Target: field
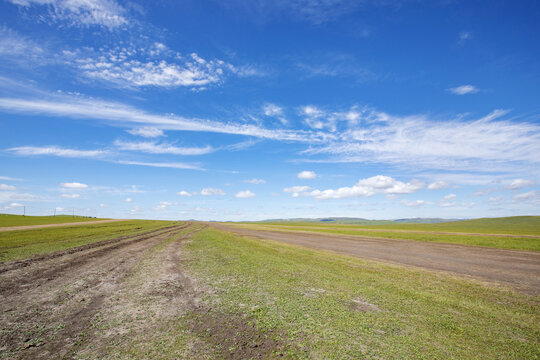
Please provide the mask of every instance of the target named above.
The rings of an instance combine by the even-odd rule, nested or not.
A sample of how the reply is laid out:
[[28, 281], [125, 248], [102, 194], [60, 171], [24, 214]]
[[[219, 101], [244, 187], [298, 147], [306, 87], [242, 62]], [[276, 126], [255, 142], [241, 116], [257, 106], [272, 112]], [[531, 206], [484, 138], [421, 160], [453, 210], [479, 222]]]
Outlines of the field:
[[[128, 221], [115, 223], [7, 232], [0, 235], [0, 245], [10, 238], [10, 245], [2, 248], [3, 261], [0, 265], [0, 310], [4, 314], [0, 321], [0, 358], [19, 359], [59, 358], [96, 359], [258, 359], [280, 357], [294, 359], [419, 359], [434, 358], [457, 359], [532, 359], [540, 357], [540, 331], [539, 284], [534, 292], [520, 291], [519, 287], [484, 279], [480, 276], [460, 276], [453, 272], [432, 271], [428, 267], [393, 264], [273, 241], [261, 236], [255, 237], [235, 234], [229, 231], [247, 230], [227, 224], [188, 222]], [[436, 243], [413, 241], [416, 246], [443, 246]], [[521, 259], [516, 257], [510, 271], [518, 270]], [[510, 250], [488, 249], [501, 254], [511, 254]], [[540, 272], [536, 263], [532, 275], [537, 278]], [[521, 252], [535, 257], [537, 252]]]
[[241, 224], [244, 228], [265, 230], [284, 231], [298, 231], [361, 236], [366, 237], [388, 239], [398, 239], [480, 246], [507, 249], [540, 251], [540, 217], [510, 217], [512, 218], [488, 219], [482, 219], [432, 224], [396, 224], [374, 225], [367, 226], [312, 223], [291, 223], [287, 222], [271, 223], [245, 223]]
[[74, 247], [99, 242], [123, 236], [136, 234], [151, 230], [158, 229], [162, 227], [171, 226], [171, 222], [161, 221], [149, 221], [131, 220], [128, 221], [100, 224], [69, 226], [52, 229], [45, 228], [41, 229], [9, 231], [7, 232], [0, 232], [0, 263], [2, 262], [26, 258], [35, 255], [39, 255], [57, 251], [65, 250]]
[[56, 224], [64, 223], [81, 222], [103, 220], [103, 219], [94, 218], [79, 216], [57, 215], [59, 216], [26, 216], [18, 215], [0, 214], [0, 227], [27, 226], [33, 225]]

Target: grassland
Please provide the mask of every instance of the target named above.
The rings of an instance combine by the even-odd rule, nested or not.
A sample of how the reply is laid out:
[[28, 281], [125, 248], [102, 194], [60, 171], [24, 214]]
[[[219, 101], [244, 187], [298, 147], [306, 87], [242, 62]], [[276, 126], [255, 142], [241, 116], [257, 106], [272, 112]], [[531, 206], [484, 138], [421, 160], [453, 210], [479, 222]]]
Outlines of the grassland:
[[540, 310], [537, 298], [479, 282], [446, 274], [415, 270], [272, 242], [241, 237], [211, 229], [196, 233], [186, 248], [186, 259], [189, 264], [191, 275], [201, 284], [214, 289], [204, 300], [211, 306], [213, 314], [241, 314], [252, 321], [263, 331], [283, 334], [292, 345], [286, 355], [291, 358], [350, 359], [362, 358], [411, 359], [443, 358], [448, 359], [531, 359], [540, 357]]
[[380, 225], [345, 225], [326, 223], [281, 222], [267, 223], [260, 223], [267, 225], [299, 226], [322, 227], [339, 227], [345, 229], [349, 228], [374, 229], [405, 230], [435, 232], [450, 232], [473, 233], [505, 234], [512, 235], [527, 235], [540, 236], [540, 216], [517, 216], [513, 217], [493, 218], [486, 218], [430, 224], [404, 223], [388, 223]]
[[110, 239], [126, 235], [132, 235], [176, 224], [174, 222], [166, 221], [136, 220], [109, 223], [82, 225], [61, 227], [0, 232], [0, 263], [13, 260], [23, 259], [35, 255], [43, 254], [67, 249], [78, 246]]
[[70, 216], [66, 215], [52, 216], [24, 216], [20, 215], [0, 214], [0, 227], [22, 226], [35, 225], [57, 224], [64, 223], [80, 222], [89, 221], [104, 220], [102, 219], [85, 217], [81, 216]]
[[519, 250], [540, 251], [540, 217], [516, 217], [489, 219], [482, 219], [434, 224], [399, 224], [368, 226], [309, 223], [291, 223], [287, 222], [275, 223], [243, 223], [236, 226], [256, 229], [286, 231], [305, 231], [322, 233], [361, 236], [375, 238], [402, 239], [429, 242], [436, 242]]

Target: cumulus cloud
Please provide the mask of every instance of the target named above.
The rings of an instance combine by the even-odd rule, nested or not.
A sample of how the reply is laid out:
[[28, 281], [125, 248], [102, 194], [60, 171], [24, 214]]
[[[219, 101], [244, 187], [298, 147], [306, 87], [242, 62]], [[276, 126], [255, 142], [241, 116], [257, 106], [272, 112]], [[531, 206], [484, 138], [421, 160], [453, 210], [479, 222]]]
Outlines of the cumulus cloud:
[[323, 200], [330, 199], [338, 199], [352, 197], [368, 197], [377, 194], [397, 195], [398, 194], [409, 194], [421, 190], [425, 185], [424, 183], [418, 180], [412, 180], [407, 183], [402, 182], [390, 177], [381, 175], [377, 175], [369, 178], [359, 180], [356, 184], [351, 187], [342, 187], [337, 189], [315, 190], [308, 192], [304, 192], [300, 195], [315, 197], [314, 198]]
[[14, 153], [21, 156], [30, 156], [45, 155], [62, 157], [75, 158], [92, 158], [101, 157], [109, 152], [105, 150], [79, 150], [75, 149], [63, 148], [56, 146], [34, 147], [36, 146], [24, 146], [22, 147], [15, 147], [7, 149], [6, 151]]
[[7, 191], [15, 191], [16, 189], [16, 187], [11, 185], [4, 184], [0, 184], [0, 190]]
[[62, 182], [64, 183], [60, 183], [60, 185], [62, 188], [69, 189], [87, 189], [89, 185], [81, 183], [77, 182], [70, 182], [72, 183]]
[[72, 194], [61, 194], [60, 197], [68, 199], [76, 199], [80, 197], [80, 195], [75, 193], [70, 193]]
[[436, 190], [448, 188], [450, 185], [448, 182], [444, 181], [436, 181], [434, 182], [429, 184], [427, 188], [429, 189], [427, 190]]
[[133, 135], [138, 136], [149, 138], [154, 138], [164, 136], [164, 134], [163, 130], [153, 127], [143, 127], [139, 128], [131, 129], [125, 131]]
[[124, 202], [130, 203], [133, 202], [133, 199], [129, 197], [125, 199], [124, 198]]
[[514, 179], [509, 186], [509, 188], [513, 190], [517, 190], [526, 187], [533, 186], [534, 184], [534, 182], [530, 180], [522, 179]]
[[317, 175], [314, 171], [301, 171], [301, 172], [297, 174], [297, 178], [300, 179], [308, 180], [310, 179], [314, 179], [318, 176]]
[[446, 89], [453, 94], [458, 95], [463, 95], [476, 93], [480, 90], [479, 89], [472, 85], [462, 85], [457, 87]]
[[201, 190], [200, 194], [205, 196], [220, 195], [225, 195], [225, 193], [222, 189], [216, 188], [205, 188]]
[[240, 191], [237, 193], [235, 195], [236, 198], [250, 198], [255, 196], [255, 194], [249, 190], [243, 190], [245, 191]]
[[191, 197], [192, 195], [191, 193], [184, 190], [177, 192], [176, 194], [180, 196]]
[[244, 180], [245, 183], [256, 184], [264, 184], [267, 182], [263, 179], [262, 179], [252, 178], [254, 179]]

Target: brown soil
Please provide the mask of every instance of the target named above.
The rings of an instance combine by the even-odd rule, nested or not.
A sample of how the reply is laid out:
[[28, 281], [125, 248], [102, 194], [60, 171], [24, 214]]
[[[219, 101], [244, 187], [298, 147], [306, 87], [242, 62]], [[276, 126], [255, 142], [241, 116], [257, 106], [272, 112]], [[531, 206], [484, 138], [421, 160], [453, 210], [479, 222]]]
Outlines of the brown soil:
[[87, 225], [105, 223], [123, 221], [127, 221], [120, 219], [110, 219], [106, 220], [98, 220], [94, 221], [76, 222], [66, 223], [50, 224], [34, 225], [20, 226], [4, 227], [0, 227], [0, 232], [19, 230], [26, 230], [43, 228], [58, 227], [70, 226], [83, 225]]
[[209, 223], [209, 225], [219, 229], [243, 235], [278, 241], [314, 248], [327, 250], [363, 258], [374, 259], [404, 265], [470, 276], [483, 280], [509, 285], [521, 291], [536, 295], [540, 294], [540, 252], [508, 250], [451, 244], [422, 242], [406, 240], [375, 238], [370, 237], [299, 232], [281, 230], [277, 231], [241, 228], [224, 224]]
[[[26, 260], [3, 264], [0, 275], [0, 358], [18, 359], [127, 358], [225, 358], [229, 359], [266, 358], [281, 354], [288, 348], [280, 334], [262, 333], [247, 319], [240, 314], [223, 314], [208, 307], [200, 298], [213, 292], [188, 275], [181, 248], [194, 232], [205, 227], [200, 224], [187, 224], [83, 246]], [[187, 344], [176, 346], [177, 340], [186, 338]], [[179, 334], [171, 331], [180, 327]], [[166, 350], [159, 347], [167, 344]]]

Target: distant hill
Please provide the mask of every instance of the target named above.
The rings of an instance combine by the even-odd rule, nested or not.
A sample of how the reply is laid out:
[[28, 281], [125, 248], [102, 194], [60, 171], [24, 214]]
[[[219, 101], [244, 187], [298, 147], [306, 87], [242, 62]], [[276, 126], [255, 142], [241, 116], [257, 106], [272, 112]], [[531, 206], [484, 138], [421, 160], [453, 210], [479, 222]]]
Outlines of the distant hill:
[[458, 221], [457, 219], [428, 218], [415, 218], [407, 219], [385, 220], [372, 220], [363, 218], [341, 217], [329, 217], [325, 218], [302, 218], [280, 219], [270, 219], [257, 222], [262, 223], [280, 223], [284, 222], [305, 223], [330, 223], [341, 224], [364, 225], [385, 225], [399, 223], [423, 223], [428, 224]]

